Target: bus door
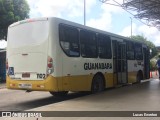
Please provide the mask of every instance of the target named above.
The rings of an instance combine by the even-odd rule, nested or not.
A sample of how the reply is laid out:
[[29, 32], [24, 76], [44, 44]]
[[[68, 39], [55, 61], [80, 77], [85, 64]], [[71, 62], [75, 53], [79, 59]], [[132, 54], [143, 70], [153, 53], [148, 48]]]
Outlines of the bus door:
[[112, 40], [112, 45], [113, 59], [113, 77], [114, 85], [117, 85], [118, 76], [117, 73], [118, 73], [117, 70], [118, 72], [117, 67], [117, 41], [116, 40]]
[[126, 51], [126, 43], [122, 43], [120, 42], [118, 43], [117, 56], [117, 63], [118, 77], [118, 84], [123, 84], [127, 83], [127, 66]]
[[149, 55], [149, 49], [147, 48], [143, 48], [143, 52], [144, 64], [144, 78], [147, 79], [149, 78], [150, 70], [149, 61], [150, 63], [149, 58], [150, 60]]
[[119, 42], [115, 40], [114, 39], [112, 43], [113, 51], [113, 70], [115, 77], [116, 75], [117, 84], [123, 84], [127, 83], [127, 66], [126, 51], [126, 44], [122, 42]]

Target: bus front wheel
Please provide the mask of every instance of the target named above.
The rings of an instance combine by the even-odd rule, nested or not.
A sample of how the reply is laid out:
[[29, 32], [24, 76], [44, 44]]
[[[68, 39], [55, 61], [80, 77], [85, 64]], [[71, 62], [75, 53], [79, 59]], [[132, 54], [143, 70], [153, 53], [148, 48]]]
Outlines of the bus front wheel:
[[104, 81], [102, 76], [98, 74], [99, 75], [94, 76], [93, 80], [92, 81], [91, 91], [92, 93], [96, 93], [104, 90]]
[[68, 93], [68, 91], [64, 91], [54, 92], [50, 91], [50, 95], [51, 94], [56, 97], [63, 97], [67, 95]]

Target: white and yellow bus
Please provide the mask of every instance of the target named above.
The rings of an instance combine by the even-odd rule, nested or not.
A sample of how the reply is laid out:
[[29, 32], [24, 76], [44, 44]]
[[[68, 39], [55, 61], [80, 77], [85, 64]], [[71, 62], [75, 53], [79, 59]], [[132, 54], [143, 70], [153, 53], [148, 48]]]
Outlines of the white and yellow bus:
[[7, 51], [7, 60], [6, 64], [7, 70], [7, 88], [11, 89], [15, 89], [33, 91], [49, 91], [53, 95], [57, 96], [66, 94], [70, 91], [87, 91], [98, 92], [103, 90], [107, 88], [125, 84], [130, 83], [140, 82], [140, 80], [149, 78], [149, 52], [148, 48], [145, 44], [114, 34], [92, 28], [68, 21], [61, 19], [52, 17], [54, 18], [45, 18], [29, 19], [17, 22], [9, 26], [8, 31], [8, 35], [7, 42], [8, 40]]

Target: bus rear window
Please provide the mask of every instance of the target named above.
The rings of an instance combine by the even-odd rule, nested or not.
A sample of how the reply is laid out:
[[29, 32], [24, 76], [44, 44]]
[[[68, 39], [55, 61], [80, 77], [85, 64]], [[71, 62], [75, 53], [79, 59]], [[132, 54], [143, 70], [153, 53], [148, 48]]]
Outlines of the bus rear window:
[[32, 22], [18, 25], [13, 27], [10, 27], [8, 31], [8, 45], [13, 48], [16, 48], [26, 46], [38, 45], [44, 42], [48, 39], [49, 28], [48, 27], [48, 22], [46, 21], [35, 21], [37, 22]]

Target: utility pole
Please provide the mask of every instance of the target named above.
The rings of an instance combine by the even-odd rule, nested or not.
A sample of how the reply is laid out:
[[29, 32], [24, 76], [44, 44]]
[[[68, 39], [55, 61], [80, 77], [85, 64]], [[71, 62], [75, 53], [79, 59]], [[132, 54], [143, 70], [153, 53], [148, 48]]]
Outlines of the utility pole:
[[86, 0], [84, 0], [84, 25], [86, 25]]
[[132, 37], [132, 17], [130, 17], [131, 21], [131, 39]]

